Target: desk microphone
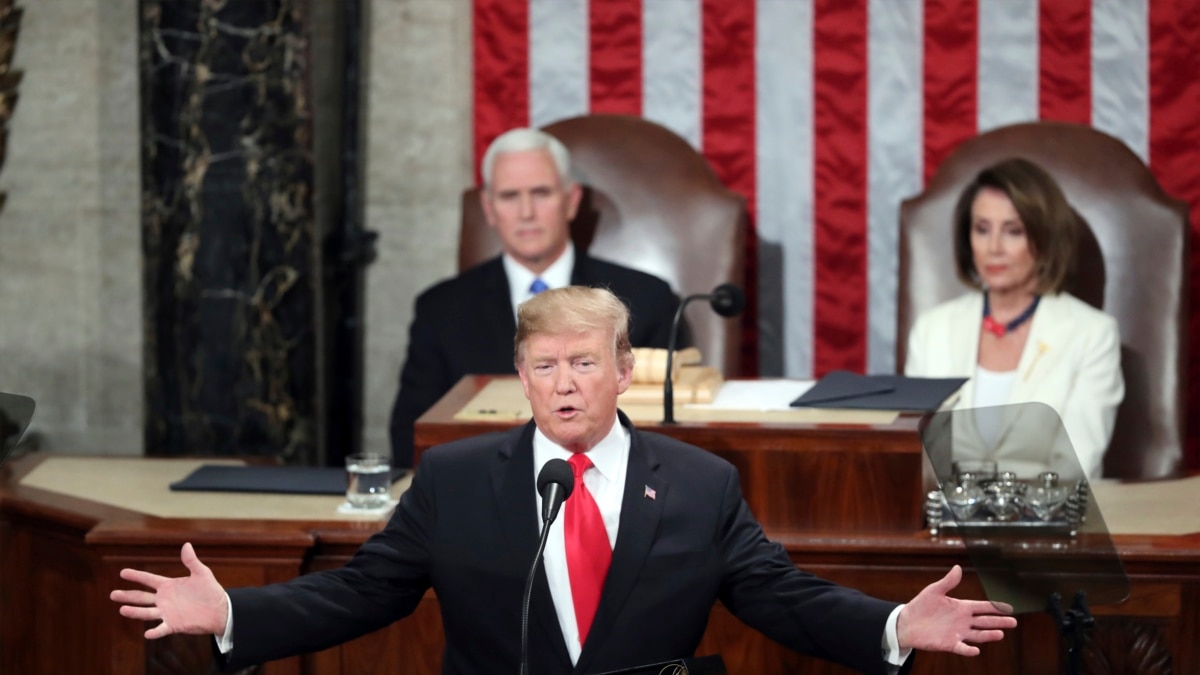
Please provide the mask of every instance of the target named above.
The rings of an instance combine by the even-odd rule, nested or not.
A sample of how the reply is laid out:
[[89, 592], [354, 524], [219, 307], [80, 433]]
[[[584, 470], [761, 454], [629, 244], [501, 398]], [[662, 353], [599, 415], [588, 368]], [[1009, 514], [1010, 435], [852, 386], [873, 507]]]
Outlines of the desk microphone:
[[664, 414], [662, 424], [675, 424], [673, 409], [673, 362], [679, 327], [685, 308], [690, 301], [707, 298], [714, 312], [723, 317], [732, 317], [738, 315], [745, 307], [745, 298], [741, 289], [733, 283], [725, 283], [718, 286], [709, 294], [696, 294], [686, 297], [681, 303], [674, 317], [669, 338], [663, 396], [664, 406]]
[[550, 459], [540, 470], [537, 480], [537, 489], [542, 498], [542, 514], [543, 524], [539, 544], [528, 575], [523, 596], [521, 618], [521, 652], [520, 675], [528, 675], [528, 618], [532, 587], [538, 564], [542, 557], [551, 525], [556, 518], [562, 504], [572, 492], [574, 484], [574, 473], [569, 463], [561, 459]]

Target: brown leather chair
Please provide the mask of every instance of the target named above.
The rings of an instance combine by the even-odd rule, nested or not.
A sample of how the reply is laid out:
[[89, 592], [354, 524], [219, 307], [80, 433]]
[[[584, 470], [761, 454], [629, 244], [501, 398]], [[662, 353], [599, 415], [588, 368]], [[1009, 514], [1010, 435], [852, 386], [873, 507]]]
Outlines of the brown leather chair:
[[[685, 140], [664, 127], [632, 115], [591, 115], [562, 120], [543, 128], [563, 142], [571, 153], [572, 174], [585, 188], [580, 210], [571, 225], [575, 247], [597, 257], [653, 274], [667, 281], [679, 296], [709, 292], [722, 282], [744, 283], [744, 243], [749, 222], [744, 200], [721, 184], [708, 164]], [[723, 319], [697, 301], [686, 310], [694, 345], [702, 351], [706, 363], [720, 368], [726, 378], [740, 374], [740, 348], [741, 325], [739, 319]], [[501, 242], [485, 221], [477, 187], [463, 191], [459, 267], [460, 271], [501, 253]]]
[[1187, 205], [1166, 195], [1143, 162], [1119, 140], [1085, 125], [1039, 121], [1000, 128], [964, 142], [939, 166], [924, 192], [901, 205], [897, 368], [903, 373], [907, 335], [917, 315], [967, 290], [954, 274], [951, 228], [953, 208], [962, 190], [983, 168], [1005, 158], [1021, 156], [1038, 163], [1052, 174], [1087, 225], [1080, 242], [1077, 277], [1069, 292], [1117, 318], [1122, 338], [1122, 366], [1126, 391], [1103, 470], [1106, 477], [1146, 479], [1170, 476], [1181, 470], [1185, 437], [1188, 234]]

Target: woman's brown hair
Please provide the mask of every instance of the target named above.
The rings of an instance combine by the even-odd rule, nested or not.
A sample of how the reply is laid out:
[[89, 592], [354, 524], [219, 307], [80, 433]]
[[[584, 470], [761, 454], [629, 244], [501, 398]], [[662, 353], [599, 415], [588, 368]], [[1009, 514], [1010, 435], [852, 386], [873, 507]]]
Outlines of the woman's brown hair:
[[1025, 230], [1031, 253], [1036, 261], [1037, 294], [1058, 293], [1064, 289], [1073, 276], [1075, 269], [1075, 248], [1081, 222], [1057, 183], [1041, 166], [1022, 158], [1010, 158], [982, 170], [961, 194], [955, 208], [953, 223], [955, 259], [958, 276], [965, 283], [976, 288], [982, 288], [974, 260], [971, 242], [972, 208], [976, 197], [982, 189], [995, 189], [1005, 194], [1011, 201]]

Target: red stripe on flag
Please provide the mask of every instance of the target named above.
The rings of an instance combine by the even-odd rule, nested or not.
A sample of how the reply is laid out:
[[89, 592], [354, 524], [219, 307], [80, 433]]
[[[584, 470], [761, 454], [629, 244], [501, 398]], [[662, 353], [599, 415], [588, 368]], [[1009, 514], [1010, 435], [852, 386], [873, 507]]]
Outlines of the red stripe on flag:
[[703, 59], [702, 144], [704, 154], [724, 184], [746, 198], [752, 224], [746, 244], [746, 277], [744, 281], [747, 303], [743, 318], [742, 365], [744, 372], [756, 375], [758, 371], [757, 290], [757, 250], [754, 229], [756, 184], [755, 167], [755, 11], [753, 2], [728, 2], [724, 0], [702, 0]]
[[1200, 42], [1200, 6], [1193, 2], [1149, 2], [1150, 144], [1150, 167], [1166, 191], [1173, 196], [1189, 200], [1192, 231], [1190, 243], [1189, 372], [1186, 379], [1190, 384], [1188, 407], [1188, 465], [1200, 470], [1200, 321], [1200, 167], [1195, 160], [1196, 148], [1200, 147], [1200, 129], [1196, 116], [1200, 106], [1200, 88], [1195, 75], [1200, 72], [1200, 52], [1196, 47]]
[[961, 142], [977, 134], [978, 106], [977, 80], [978, 76], [977, 56], [978, 52], [978, 10], [975, 2], [961, 2], [957, 0], [926, 0], [924, 7], [924, 111], [923, 134], [924, 139], [923, 172], [926, 183], [949, 152]]
[[642, 111], [642, 28], [641, 0], [605, 0], [605, 2], [590, 2], [590, 112], [595, 113], [614, 113], [640, 115]]
[[478, 173], [478, 164], [489, 143], [501, 133], [511, 128], [529, 126], [529, 99], [528, 12], [527, 3], [504, 0], [475, 0], [473, 22], [474, 78], [474, 138], [476, 179], [480, 180]]
[[1054, 0], [1039, 2], [1039, 119], [1091, 124], [1091, 0]]
[[867, 312], [867, 130], [868, 84], [867, 10], [865, 3], [847, 3], [840, 0], [819, 0], [814, 6], [814, 82], [813, 101], [814, 141], [813, 154], [814, 168], [814, 375], [818, 377], [832, 370], [865, 371], [866, 361]]

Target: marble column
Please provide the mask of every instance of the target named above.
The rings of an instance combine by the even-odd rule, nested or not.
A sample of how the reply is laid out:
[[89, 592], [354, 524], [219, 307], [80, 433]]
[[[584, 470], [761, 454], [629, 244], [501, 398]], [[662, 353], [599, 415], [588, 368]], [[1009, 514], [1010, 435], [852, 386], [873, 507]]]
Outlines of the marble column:
[[[14, 4], [13, 0], [0, 0], [0, 168], [4, 163], [7, 152], [8, 126], [17, 101], [17, 90], [23, 74], [19, 71], [12, 68], [12, 64], [23, 11]], [[6, 195], [0, 191], [0, 211], [2, 211]]]
[[147, 425], [146, 452], [151, 455], [276, 455], [291, 463], [317, 463], [320, 454], [319, 329], [321, 293], [320, 229], [316, 216], [311, 32], [313, 0], [141, 0], [140, 37], [143, 199], [142, 207]]

